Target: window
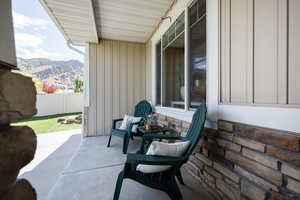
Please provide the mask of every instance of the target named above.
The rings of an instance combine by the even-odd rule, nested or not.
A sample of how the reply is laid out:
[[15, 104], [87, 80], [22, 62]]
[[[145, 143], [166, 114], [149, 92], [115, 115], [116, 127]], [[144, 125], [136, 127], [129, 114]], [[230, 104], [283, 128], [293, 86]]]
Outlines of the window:
[[159, 42], [156, 46], [156, 80], [157, 78], [156, 85], [156, 105], [161, 105], [161, 41], [159, 41]]
[[197, 18], [197, 0], [196, 3], [195, 1], [189, 9], [189, 22], [190, 24], [194, 24], [196, 22]]
[[162, 50], [163, 54], [163, 71], [162, 76], [163, 96], [162, 101], [163, 99], [162, 105], [168, 107], [184, 108], [184, 93], [185, 89], [184, 84], [184, 52], [185, 54], [184, 45], [184, 13], [182, 13], [174, 23], [170, 27], [168, 31], [164, 34], [163, 39], [164, 48]]
[[[193, 14], [192, 20], [189, 21], [189, 31], [190, 35], [189, 40], [190, 46], [189, 44], [190, 49], [189, 76], [189, 108], [195, 108], [201, 103], [206, 101], [206, 5], [205, 0], [199, 0], [194, 3], [189, 9], [191, 14]], [[196, 14], [194, 10], [197, 10]]]
[[185, 92], [184, 83], [184, 34], [182, 34], [171, 42], [164, 50], [164, 72], [163, 76], [164, 86], [164, 104], [162, 105], [169, 107], [184, 108], [184, 90]]
[[[156, 96], [157, 104], [168, 107], [191, 109], [196, 108], [201, 103], [206, 101], [206, 0], [197, 0], [192, 3], [188, 10], [187, 16], [188, 20], [188, 24], [185, 26], [185, 13], [182, 13], [169, 28], [162, 37], [161, 46], [156, 48], [157, 64], [156, 62], [157, 73], [156, 78], [157, 82], [156, 91], [157, 95]], [[185, 28], [189, 31], [188, 42], [189, 49], [185, 49]], [[188, 65], [185, 65], [185, 54], [189, 53], [189, 60]], [[188, 85], [185, 85], [185, 71], [189, 73], [187, 75], [188, 81]], [[188, 91], [188, 99], [185, 99], [185, 91]], [[158, 62], [161, 58], [162, 62]], [[188, 108], [184, 106], [188, 104]]]

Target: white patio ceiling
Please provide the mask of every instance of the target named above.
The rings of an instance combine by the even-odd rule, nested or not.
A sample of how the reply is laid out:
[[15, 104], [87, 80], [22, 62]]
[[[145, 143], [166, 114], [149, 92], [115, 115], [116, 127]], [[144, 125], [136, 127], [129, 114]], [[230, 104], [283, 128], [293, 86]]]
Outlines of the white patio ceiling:
[[40, 0], [40, 2], [61, 32], [66, 40], [70, 40], [74, 44], [84, 44], [85, 41], [94, 42], [98, 42], [98, 39], [94, 16], [92, 0]]
[[161, 20], [171, 6], [174, 0], [40, 0], [40, 1], [66, 39], [71, 41], [74, 44], [83, 44], [87, 42], [98, 42], [98, 38], [137, 42], [143, 42], [147, 41]]

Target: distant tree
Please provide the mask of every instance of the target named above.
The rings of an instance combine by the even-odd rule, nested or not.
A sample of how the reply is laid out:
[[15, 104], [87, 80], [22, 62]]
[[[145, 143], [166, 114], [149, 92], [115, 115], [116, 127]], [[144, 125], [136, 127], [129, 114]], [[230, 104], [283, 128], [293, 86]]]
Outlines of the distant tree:
[[32, 80], [34, 83], [37, 91], [42, 91], [43, 89], [42, 81], [40, 79], [32, 77], [32, 75], [28, 73], [24, 72], [23, 72], [17, 71], [19, 72], [15, 72], [21, 74], [24, 76], [32, 78]]
[[55, 93], [57, 89], [57, 86], [53, 83], [46, 81], [44, 81], [43, 84], [43, 91], [49, 94]]
[[83, 90], [83, 82], [78, 76], [74, 81], [74, 92], [77, 93], [84, 91]]
[[38, 91], [42, 91], [42, 81], [41, 80], [36, 78], [32, 78], [32, 79], [35, 84], [36, 90]]

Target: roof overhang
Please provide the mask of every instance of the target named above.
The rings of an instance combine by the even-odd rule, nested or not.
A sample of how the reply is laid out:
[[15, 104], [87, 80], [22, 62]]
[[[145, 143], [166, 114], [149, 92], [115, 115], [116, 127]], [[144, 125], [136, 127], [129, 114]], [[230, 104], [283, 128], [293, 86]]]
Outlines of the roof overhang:
[[162, 19], [176, 0], [93, 0], [40, 0], [40, 1], [65, 38], [73, 43], [78, 45], [90, 42], [96, 42], [97, 44], [99, 38], [136, 42], [146, 42], [151, 36]]
[[83, 45], [87, 42], [93, 42], [98, 43], [99, 37], [97, 30], [95, 16], [93, 0], [39, 0], [42, 5], [46, 11], [58, 28], [63, 35], [65, 39], [75, 45]]

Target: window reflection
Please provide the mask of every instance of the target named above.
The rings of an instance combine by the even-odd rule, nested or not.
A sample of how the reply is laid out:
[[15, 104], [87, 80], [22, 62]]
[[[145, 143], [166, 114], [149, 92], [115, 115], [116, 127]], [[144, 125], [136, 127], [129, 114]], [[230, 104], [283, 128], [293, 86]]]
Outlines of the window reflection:
[[184, 34], [181, 34], [178, 38], [173, 41], [164, 51], [164, 68], [165, 72], [164, 73], [163, 79], [165, 87], [164, 94], [164, 106], [171, 107], [180, 108], [184, 108], [184, 98], [185, 94], [184, 81]]
[[192, 24], [196, 22], [197, 20], [197, 10], [198, 2], [195, 2], [189, 9], [189, 20], [190, 24]]
[[[203, 5], [197, 10], [201, 12], [198, 15], [198, 19], [192, 23], [190, 20], [190, 56], [189, 79], [189, 108], [196, 108], [201, 103], [206, 101], [206, 27], [205, 6], [205, 1], [201, 0], [198, 1], [198, 5]], [[193, 12], [194, 7], [190, 7], [190, 11]]]

